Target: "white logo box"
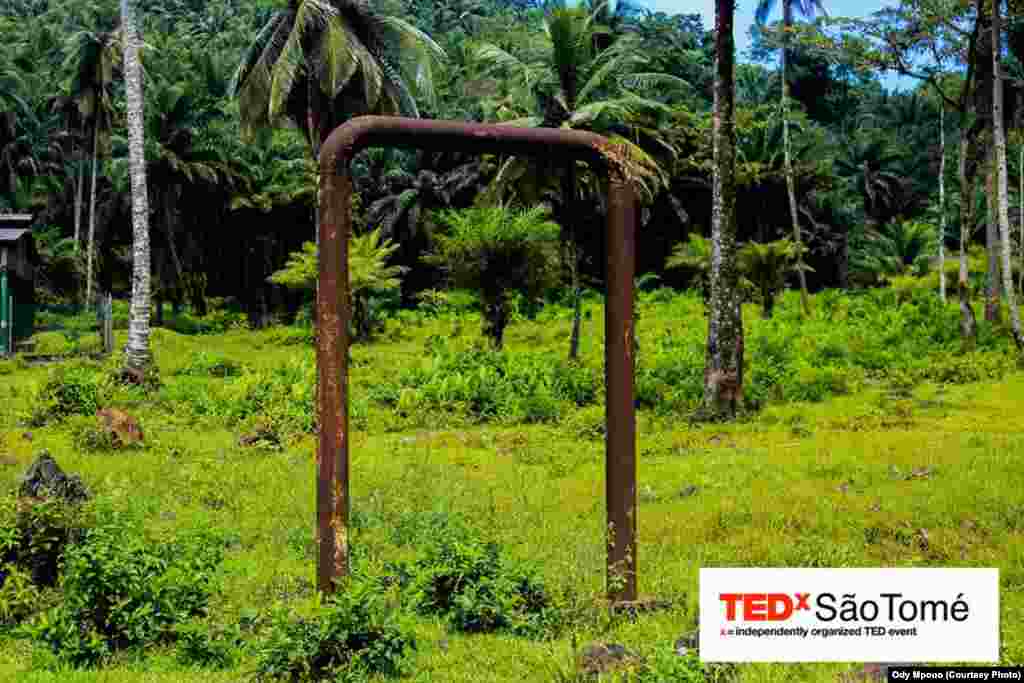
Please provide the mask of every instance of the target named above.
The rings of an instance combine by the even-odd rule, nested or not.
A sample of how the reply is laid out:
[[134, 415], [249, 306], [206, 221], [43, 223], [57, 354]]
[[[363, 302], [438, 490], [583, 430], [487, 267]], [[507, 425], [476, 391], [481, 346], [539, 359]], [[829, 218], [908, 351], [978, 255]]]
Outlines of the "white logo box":
[[[897, 569], [701, 568], [699, 574], [699, 652], [702, 662], [930, 662], [998, 663], [999, 657], [999, 569], [901, 568]], [[729, 605], [733, 605], [733, 620], [728, 619]]]

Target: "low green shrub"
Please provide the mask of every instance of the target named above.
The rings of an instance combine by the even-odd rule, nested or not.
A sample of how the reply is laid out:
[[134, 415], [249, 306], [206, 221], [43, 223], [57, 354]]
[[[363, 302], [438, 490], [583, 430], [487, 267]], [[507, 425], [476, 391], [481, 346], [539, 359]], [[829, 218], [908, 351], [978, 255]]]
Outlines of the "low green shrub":
[[214, 377], [227, 377], [238, 376], [243, 370], [243, 364], [227, 358], [221, 354], [212, 352], [201, 351], [191, 356], [185, 365], [179, 368], [175, 374], [189, 376]]
[[91, 523], [89, 509], [75, 504], [69, 504], [54, 498], [20, 500], [13, 495], [0, 496], [0, 567], [9, 566], [17, 570], [27, 572], [33, 582], [40, 586], [51, 586], [57, 584], [60, 568], [64, 561], [67, 547], [81, 538]]
[[651, 654], [637, 670], [624, 679], [630, 683], [729, 683], [738, 679], [736, 666], [731, 664], [705, 664], [701, 662], [697, 653], [693, 651], [680, 655], [667, 646]]
[[81, 540], [66, 549], [60, 585], [63, 602], [39, 616], [26, 629], [31, 636], [47, 646], [62, 661], [75, 666], [97, 666], [116, 651], [172, 640], [175, 625], [204, 614], [213, 589], [216, 568], [221, 560], [224, 541], [207, 530], [171, 540], [146, 536], [139, 520], [127, 511], [102, 506], [98, 511], [95, 526], [87, 530]]
[[234, 624], [224, 627], [215, 627], [205, 620], [194, 619], [174, 625], [173, 630], [176, 643], [176, 658], [180, 664], [208, 669], [225, 670], [238, 664], [240, 651], [244, 645], [240, 624]]
[[315, 340], [315, 332], [312, 326], [295, 325], [297, 326], [282, 326], [274, 329], [268, 335], [268, 340], [271, 344], [281, 346], [304, 345], [312, 345]]
[[73, 415], [67, 421], [66, 427], [71, 436], [72, 444], [79, 450], [88, 452], [112, 450], [116, 445], [113, 433], [102, 428], [95, 416]]
[[267, 640], [258, 648], [256, 674], [258, 680], [314, 680], [361, 681], [371, 674], [397, 675], [406, 671], [409, 653], [417, 646], [411, 627], [401, 615], [388, 607], [378, 585], [370, 582], [352, 581], [345, 589], [298, 615], [279, 610], [274, 616]]
[[606, 414], [604, 406], [589, 406], [575, 412], [566, 420], [566, 428], [579, 439], [604, 439], [606, 432]]
[[449, 525], [439, 536], [429, 540], [419, 556], [404, 572], [413, 603], [421, 612], [444, 615], [454, 630], [465, 632], [488, 632], [506, 630], [523, 635], [540, 635], [557, 625], [557, 611], [535, 569], [503, 556], [499, 544], [485, 540], [468, 528], [460, 525]]
[[[166, 328], [182, 334], [196, 335], [205, 334], [217, 334], [236, 329], [249, 329], [248, 317], [240, 311], [221, 308], [213, 308], [206, 316], [200, 317], [188, 312], [184, 312], [170, 317], [164, 322]], [[117, 322], [115, 317], [115, 327]]]
[[17, 624], [37, 611], [41, 598], [40, 590], [32, 581], [31, 575], [26, 571], [12, 564], [0, 565], [0, 628], [8, 627]]
[[28, 423], [33, 426], [41, 426], [49, 422], [62, 419], [70, 415], [92, 415], [97, 411], [111, 388], [110, 379], [102, 374], [98, 365], [84, 362], [77, 362], [55, 366], [49, 373], [45, 381], [32, 398]]

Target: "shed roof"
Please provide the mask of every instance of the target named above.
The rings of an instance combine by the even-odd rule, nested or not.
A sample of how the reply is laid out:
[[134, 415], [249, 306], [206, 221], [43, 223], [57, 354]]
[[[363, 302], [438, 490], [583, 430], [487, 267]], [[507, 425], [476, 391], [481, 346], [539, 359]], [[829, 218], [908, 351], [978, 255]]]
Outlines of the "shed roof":
[[0, 242], [14, 242], [21, 238], [25, 233], [32, 233], [28, 228], [0, 228]]

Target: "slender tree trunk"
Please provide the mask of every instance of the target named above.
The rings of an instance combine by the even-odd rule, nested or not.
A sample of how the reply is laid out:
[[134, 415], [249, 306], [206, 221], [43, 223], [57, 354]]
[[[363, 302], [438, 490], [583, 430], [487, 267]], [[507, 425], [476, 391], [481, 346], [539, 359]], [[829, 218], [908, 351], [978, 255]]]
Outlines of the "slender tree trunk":
[[993, 66], [993, 130], [995, 141], [995, 165], [998, 178], [997, 184], [998, 221], [1002, 256], [1001, 269], [1003, 292], [1010, 316], [1013, 339], [1019, 351], [1024, 351], [1024, 335], [1021, 328], [1021, 321], [1012, 280], [1010, 229], [1008, 206], [1008, 189], [1006, 145], [1003, 115], [1003, 85], [1000, 60], [1001, 32], [1001, 9], [999, 0], [993, 0], [993, 48], [992, 52]]
[[167, 186], [161, 190], [164, 213], [164, 227], [168, 248], [175, 271], [176, 284], [173, 289], [177, 290], [183, 286], [185, 276], [182, 263], [175, 244], [175, 235], [174, 224], [176, 204], [177, 186]]
[[317, 193], [314, 211], [315, 218], [314, 233], [315, 244], [319, 247], [319, 210], [320, 206], [319, 169], [319, 155], [321, 144], [321, 113], [319, 105], [319, 93], [317, 89], [315, 79], [308, 79], [307, 97], [308, 101], [308, 126], [313, 159], [316, 164], [317, 174]]
[[503, 347], [503, 335], [508, 323], [508, 301], [506, 292], [498, 286], [487, 286], [483, 293], [483, 301], [482, 332], [491, 342], [493, 349], [500, 351]]
[[572, 295], [573, 316], [568, 358], [573, 361], [578, 357], [581, 327], [581, 310], [580, 261], [575, 222], [578, 218], [574, 211], [575, 203], [576, 180], [575, 163], [571, 160], [567, 167], [563, 190], [564, 222], [566, 233], [567, 260], [570, 271], [570, 284]]
[[[74, 252], [78, 253], [81, 234], [81, 217], [83, 205], [84, 186], [85, 178], [85, 159], [84, 140], [79, 147], [80, 155], [78, 169], [78, 177], [76, 191], [74, 221]], [[81, 135], [84, 139], [85, 127], [85, 122], [83, 118], [80, 129]]]
[[769, 288], [762, 288], [762, 304], [763, 302], [762, 318], [766, 320], [773, 318], [773, 313], [775, 301], [775, 292]]
[[1019, 258], [1018, 289], [1024, 294], [1024, 143], [1020, 146], [1019, 180], [1020, 184], [1019, 197], [1019, 202], [1020, 206], [1019, 213]]
[[[786, 183], [788, 200], [793, 230], [794, 240], [799, 250], [803, 244], [800, 229], [796, 197], [794, 172], [792, 167], [790, 133], [789, 128], [789, 91], [787, 75], [788, 57], [788, 37], [781, 51], [780, 68], [782, 95], [781, 99], [783, 130], [784, 172]], [[809, 315], [810, 311], [809, 296], [807, 287], [805, 270], [797, 268], [798, 275], [801, 292], [801, 306], [805, 315]], [[783, 0], [783, 11], [784, 27], [787, 31], [792, 24], [792, 0]], [[803, 263], [803, 254], [801, 249], [799, 256], [799, 263]]]
[[968, 280], [967, 246], [970, 238], [970, 228], [974, 220], [974, 204], [972, 200], [974, 193], [973, 176], [967, 173], [968, 156], [970, 153], [967, 126], [960, 126], [963, 132], [961, 136], [958, 172], [961, 198], [960, 207], [960, 225], [958, 291], [959, 305], [961, 313], [961, 333], [963, 350], [968, 350], [975, 345], [977, 337], [977, 327], [976, 318], [970, 303]]
[[87, 254], [87, 282], [86, 305], [91, 305], [92, 299], [93, 262], [95, 227], [95, 214], [97, 175], [98, 141], [98, 120], [94, 123], [93, 132], [92, 175], [91, 179], [90, 198], [89, 226]]
[[944, 114], [945, 104], [940, 99], [940, 155], [939, 188], [940, 216], [940, 230], [938, 240], [939, 276], [940, 300], [946, 302], [945, 244], [946, 231], [945, 188], [946, 150], [944, 127]]
[[734, 0], [716, 0], [714, 111], [713, 118], [713, 155], [714, 159], [712, 225], [711, 298], [708, 314], [708, 332], [704, 387], [704, 410], [712, 417], [733, 417], [742, 401], [743, 357], [743, 329], [738, 286], [738, 274], [736, 260], [735, 210], [734, 43], [733, 29]]
[[987, 267], [988, 279], [986, 289], [985, 319], [989, 322], [995, 322], [1000, 320], [1000, 277], [998, 211], [995, 159], [994, 148], [990, 146], [987, 151], [986, 176], [986, 203], [987, 207], [986, 238]]
[[150, 266], [149, 215], [144, 146], [142, 76], [139, 55], [139, 38], [134, 15], [133, 0], [121, 0], [122, 23], [125, 31], [124, 52], [124, 65], [127, 106], [127, 123], [129, 138], [129, 158], [132, 199], [133, 251], [132, 295], [126, 359], [127, 365], [132, 369], [144, 371], [152, 361], [149, 343], [150, 331]]

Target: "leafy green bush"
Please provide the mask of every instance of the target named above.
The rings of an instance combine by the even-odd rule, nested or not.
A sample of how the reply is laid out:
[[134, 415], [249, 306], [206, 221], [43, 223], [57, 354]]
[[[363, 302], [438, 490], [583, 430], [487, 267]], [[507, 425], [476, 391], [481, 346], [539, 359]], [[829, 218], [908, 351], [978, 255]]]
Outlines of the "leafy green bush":
[[306, 614], [295, 616], [282, 611], [275, 615], [268, 640], [259, 648], [256, 674], [258, 679], [358, 681], [373, 673], [396, 675], [405, 671], [408, 653], [417, 646], [411, 629], [401, 617], [387, 607], [377, 585], [369, 582], [353, 581], [345, 589], [321, 603], [317, 602]]
[[309, 345], [314, 343], [315, 339], [314, 328], [311, 326], [297, 324], [293, 326], [284, 326], [274, 329], [269, 336], [269, 340], [272, 344], [281, 346], [302, 345]]
[[28, 422], [34, 426], [41, 426], [53, 420], [59, 420], [71, 415], [91, 415], [97, 411], [103, 398], [110, 388], [110, 381], [99, 370], [95, 364], [80, 362], [56, 366], [51, 370], [46, 380], [33, 397]]
[[[248, 317], [241, 311], [218, 307], [210, 311], [207, 315], [200, 317], [196, 316], [189, 312], [183, 312], [178, 315], [172, 316], [165, 322], [165, 328], [182, 334], [194, 335], [209, 334], [218, 334], [237, 329], [249, 329]], [[117, 318], [115, 316], [115, 327], [119, 327]]]
[[604, 406], [589, 406], [573, 413], [566, 423], [566, 428], [579, 439], [604, 439], [606, 432], [606, 415]]
[[653, 657], [648, 658], [644, 665], [629, 678], [630, 683], [705, 683], [710, 680], [706, 675], [705, 669], [696, 653], [691, 653], [681, 656], [670, 650], [666, 649], [657, 651]]
[[200, 351], [191, 357], [187, 363], [176, 371], [176, 375], [197, 376], [226, 377], [239, 375], [243, 368], [243, 364], [229, 359], [218, 353]]
[[701, 662], [697, 653], [693, 651], [680, 655], [669, 648], [662, 648], [647, 657], [645, 663], [625, 679], [631, 683], [724, 683], [738, 679], [735, 664], [705, 664]]
[[[8, 566], [28, 573], [34, 583], [41, 586], [52, 586], [57, 582], [60, 566], [64, 559], [64, 553], [69, 544], [80, 538], [90, 523], [87, 511], [80, 506], [65, 503], [58, 499], [19, 500], [13, 495], [0, 496], [0, 567]], [[0, 583], [3, 583], [4, 571], [0, 571]]]
[[67, 422], [67, 428], [71, 436], [72, 444], [81, 451], [105, 451], [113, 449], [116, 445], [114, 435], [111, 431], [106, 430], [101, 427], [96, 418], [82, 415], [70, 416]]
[[237, 664], [239, 651], [243, 644], [240, 625], [235, 624], [219, 629], [202, 620], [195, 619], [173, 626], [178, 662], [184, 665], [224, 670]]
[[37, 610], [41, 597], [39, 589], [32, 581], [30, 574], [14, 565], [0, 565], [0, 628], [17, 624]]
[[221, 559], [223, 541], [206, 531], [177, 539], [147, 538], [139, 521], [126, 511], [104, 507], [98, 511], [95, 527], [86, 531], [82, 540], [66, 549], [60, 586], [63, 596], [63, 603], [39, 616], [27, 629], [28, 633], [49, 647], [61, 660], [76, 666], [96, 666], [115, 651], [173, 639], [175, 625], [203, 614], [213, 589], [214, 572]]
[[441, 614], [447, 617], [453, 629], [466, 632], [488, 632], [507, 629], [523, 635], [538, 635], [556, 624], [556, 611], [541, 581], [533, 569], [503, 557], [497, 543], [485, 541], [464, 526], [448, 526], [444, 533], [428, 542], [421, 555], [407, 570], [413, 603], [423, 612]]

